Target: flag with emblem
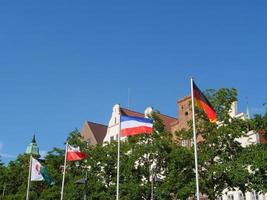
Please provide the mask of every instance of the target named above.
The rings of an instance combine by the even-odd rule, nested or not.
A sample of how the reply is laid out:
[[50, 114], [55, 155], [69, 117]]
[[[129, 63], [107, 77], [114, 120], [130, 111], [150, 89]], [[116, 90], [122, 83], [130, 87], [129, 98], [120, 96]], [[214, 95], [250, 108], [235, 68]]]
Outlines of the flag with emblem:
[[44, 166], [41, 165], [39, 161], [34, 158], [30, 158], [32, 159], [31, 162], [32, 166], [31, 164], [31, 181], [43, 181], [43, 180], [47, 182], [49, 186], [50, 185], [54, 184], [54, 183], [50, 176], [49, 176], [47, 171]]

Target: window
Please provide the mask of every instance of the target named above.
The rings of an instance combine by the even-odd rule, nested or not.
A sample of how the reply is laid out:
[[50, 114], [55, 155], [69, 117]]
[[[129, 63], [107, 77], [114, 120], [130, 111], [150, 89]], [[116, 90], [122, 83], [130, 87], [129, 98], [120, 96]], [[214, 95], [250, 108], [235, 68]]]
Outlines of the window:
[[239, 200], [244, 200], [244, 196], [242, 192], [240, 192], [239, 195]]
[[182, 140], [181, 142], [181, 146], [186, 147], [188, 146], [188, 140]]
[[234, 200], [234, 198], [233, 194], [228, 194], [227, 196], [227, 200]]
[[258, 200], [259, 200], [259, 196], [258, 193], [255, 192], [255, 199]]
[[251, 194], [251, 200], [255, 200], [255, 195], [253, 191]]
[[254, 192], [251, 192], [251, 200], [259, 200], [259, 196], [257, 192], [256, 194], [255, 190]]
[[112, 142], [114, 140], [114, 136], [111, 136], [110, 138], [110, 142]]

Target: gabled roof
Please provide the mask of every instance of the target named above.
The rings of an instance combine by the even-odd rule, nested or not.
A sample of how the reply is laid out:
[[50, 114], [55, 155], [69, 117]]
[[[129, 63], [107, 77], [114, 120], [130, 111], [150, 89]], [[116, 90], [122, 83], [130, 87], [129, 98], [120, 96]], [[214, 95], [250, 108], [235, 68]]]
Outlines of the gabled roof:
[[161, 119], [162, 119], [165, 126], [165, 129], [170, 132], [171, 132], [171, 128], [176, 121], [177, 123], [178, 119], [173, 117], [172, 117], [162, 114], [158, 114]]
[[123, 115], [137, 117], [144, 117], [144, 114], [142, 113], [131, 110], [124, 108], [120, 108], [120, 114]]
[[188, 96], [186, 96], [182, 98], [178, 99], [177, 103], [179, 104], [181, 102], [186, 101], [192, 98], [191, 97], [189, 94]]
[[[171, 131], [172, 124], [178, 121], [176, 118], [172, 117], [162, 114], [159, 113], [158, 116], [162, 119], [164, 124], [167, 131]], [[124, 108], [120, 108], [120, 114], [129, 116], [140, 117], [144, 117], [146, 116], [142, 113], [131, 110]]]
[[107, 126], [102, 124], [92, 122], [88, 121], [87, 122], [87, 123], [91, 130], [94, 135], [95, 138], [98, 144], [102, 144], [105, 136], [106, 136], [107, 128]]

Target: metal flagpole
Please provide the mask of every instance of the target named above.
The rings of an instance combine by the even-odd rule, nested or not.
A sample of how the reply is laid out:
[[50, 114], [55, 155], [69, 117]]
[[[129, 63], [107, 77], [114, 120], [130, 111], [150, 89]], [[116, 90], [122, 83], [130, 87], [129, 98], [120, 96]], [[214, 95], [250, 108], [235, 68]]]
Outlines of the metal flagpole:
[[193, 127], [193, 132], [194, 148], [195, 165], [195, 170], [196, 186], [196, 192], [197, 200], [199, 200], [199, 182], [198, 171], [198, 167], [197, 150], [197, 143], [196, 134], [195, 117], [194, 100], [193, 83], [193, 78], [191, 78], [191, 94], [192, 110]]
[[67, 153], [68, 143], [66, 143], [65, 152], [64, 168], [63, 173], [62, 185], [61, 192], [61, 200], [63, 200], [64, 187], [65, 177], [66, 167]]
[[88, 172], [86, 168], [85, 180], [84, 185], [84, 200], [87, 200], [87, 191], [88, 177]]
[[2, 195], [3, 200], [4, 199], [6, 187], [7, 185], [8, 184], [4, 183]]
[[31, 174], [31, 170], [32, 166], [31, 168], [32, 164], [32, 154], [30, 157], [29, 165], [28, 180], [27, 188], [26, 199], [27, 200], [29, 199], [29, 192], [30, 188]]
[[151, 200], [154, 200], [154, 176], [153, 169], [151, 169]]
[[[153, 184], [154, 180], [154, 170], [153, 165], [154, 159], [153, 152], [151, 152], [152, 156], [151, 154], [152, 162], [150, 162], [150, 169], [149, 173], [150, 171], [151, 181], [151, 195], [150, 200], [154, 200], [154, 182]], [[148, 144], [152, 146], [153, 146], [152, 135], [150, 136], [152, 137], [148, 137]], [[148, 157], [149, 159], [149, 154]], [[152, 149], [153, 151], [153, 148]]]
[[116, 200], [119, 200], [119, 181], [120, 165], [120, 142], [121, 126], [121, 118], [120, 116], [119, 126], [118, 141], [118, 145], [117, 160], [117, 180], [116, 195]]

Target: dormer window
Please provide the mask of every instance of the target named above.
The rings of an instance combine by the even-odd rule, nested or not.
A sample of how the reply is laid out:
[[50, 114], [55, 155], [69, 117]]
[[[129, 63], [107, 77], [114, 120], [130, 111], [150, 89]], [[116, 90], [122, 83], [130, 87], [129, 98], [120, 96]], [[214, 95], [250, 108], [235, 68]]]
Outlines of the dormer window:
[[181, 142], [181, 146], [186, 147], [188, 146], [188, 140], [182, 140]]
[[234, 200], [234, 198], [233, 194], [228, 194], [227, 196], [227, 200]]

